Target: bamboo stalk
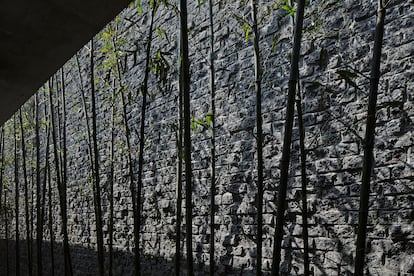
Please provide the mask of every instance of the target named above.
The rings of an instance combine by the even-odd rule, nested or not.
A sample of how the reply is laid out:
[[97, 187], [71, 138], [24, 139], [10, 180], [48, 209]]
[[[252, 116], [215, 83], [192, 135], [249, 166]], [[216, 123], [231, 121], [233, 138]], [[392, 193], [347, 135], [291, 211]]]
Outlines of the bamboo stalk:
[[176, 204], [176, 233], [175, 244], [176, 248], [175, 255], [175, 275], [178, 276], [180, 275], [181, 267], [181, 233], [182, 211], [182, 158], [183, 154], [182, 147], [182, 132], [183, 128], [182, 107], [182, 92], [180, 87], [179, 91], [178, 104], [179, 105], [178, 110], [178, 117], [179, 119], [178, 128], [176, 131], [176, 136], [177, 158], [177, 165], [176, 172], [177, 170]]
[[[304, 252], [303, 258], [304, 268], [304, 275], [306, 276], [310, 275], [309, 264], [309, 253], [308, 230], [308, 218], [307, 195], [307, 182], [308, 184], [306, 166], [307, 161], [306, 160], [305, 135], [305, 131], [303, 123], [302, 100], [301, 88], [300, 83], [300, 77], [298, 73], [297, 94], [296, 103], [298, 120], [300, 152], [301, 176], [301, 187], [302, 195], [301, 193], [302, 209], [302, 233]], [[292, 14], [291, 19], [292, 26], [294, 27], [294, 17]], [[290, 5], [293, 6], [293, 0], [290, 0]]]
[[262, 256], [263, 222], [263, 139], [262, 120], [261, 97], [261, 85], [262, 73], [260, 57], [260, 50], [259, 46], [260, 36], [258, 28], [257, 11], [257, 4], [256, 0], [251, 0], [253, 24], [252, 29], [253, 29], [254, 37], [255, 79], [256, 105], [257, 149], [257, 168], [258, 172], [257, 189], [257, 235], [256, 242], [257, 246], [256, 267], [256, 275], [262, 275]]
[[32, 274], [33, 267], [32, 263], [31, 246], [32, 245], [30, 231], [29, 208], [28, 187], [29, 183], [28, 182], [26, 158], [27, 156], [25, 142], [25, 133], [23, 125], [22, 113], [22, 109], [20, 107], [19, 111], [20, 131], [21, 144], [22, 158], [22, 162], [24, 182], [24, 190], [25, 208], [25, 212], [26, 234], [27, 251], [28, 265], [28, 275], [31, 276]]
[[[7, 195], [7, 190], [8, 188], [4, 186], [3, 180], [5, 161], [4, 146], [5, 148], [5, 135], [4, 124], [1, 128], [1, 158], [0, 179], [0, 209], [1, 211], [3, 207], [4, 214], [5, 230], [5, 236], [6, 244], [5, 253], [6, 261], [4, 262], [6, 267], [5, 269], [6, 273], [7, 276], [8, 274], [9, 265], [8, 254], [8, 216]], [[4, 202], [3, 204], [2, 198], [3, 192], [4, 190]]]
[[360, 195], [358, 228], [356, 246], [355, 271], [355, 275], [363, 275], [363, 272], [365, 260], [365, 254], [369, 205], [370, 181], [371, 174], [375, 166], [373, 152], [375, 136], [376, 116], [376, 111], [378, 91], [379, 81], [381, 75], [380, 70], [382, 46], [383, 41], [386, 10], [382, 0], [378, 0], [378, 5], [377, 22], [375, 31], [373, 55], [372, 62], [370, 84], [370, 90], [368, 102], [368, 107], [364, 145], [364, 155], [362, 172], [362, 181], [360, 189]]
[[97, 237], [98, 257], [98, 267], [99, 275], [103, 276], [105, 271], [104, 268], [104, 249], [103, 244], [102, 221], [101, 199], [100, 184], [100, 170], [98, 145], [97, 136], [97, 124], [96, 119], [97, 115], [96, 110], [96, 95], [94, 80], [94, 40], [92, 39], [90, 43], [90, 74], [92, 110], [92, 138], [93, 144], [94, 162], [94, 166], [93, 175], [95, 180], [94, 183], [94, 198], [95, 220]]
[[190, 98], [190, 71], [189, 54], [188, 37], [187, 14], [187, 0], [180, 0], [180, 17], [181, 51], [181, 67], [180, 69], [183, 93], [184, 129], [184, 152], [185, 174], [185, 192], [186, 214], [186, 231], [187, 275], [192, 276], [194, 275], [193, 265], [192, 242], [192, 178], [191, 155], [191, 121]]
[[[4, 183], [3, 182], [4, 164], [4, 145], [5, 147], [4, 140], [5, 135], [4, 130], [4, 124], [1, 128], [0, 139], [0, 153], [1, 159], [0, 178], [0, 211], [2, 208], [2, 203], [3, 203], [2, 199]], [[4, 206], [5, 208], [5, 205]]]
[[210, 276], [213, 276], [215, 272], [215, 201], [216, 179], [216, 158], [215, 133], [216, 117], [215, 96], [216, 92], [215, 79], [215, 51], [214, 42], [215, 38], [214, 33], [213, 2], [213, 0], [209, 0], [209, 20], [210, 42], [210, 92], [211, 124], [211, 131], [210, 136], [211, 146], [210, 153], [211, 157], [210, 170], [211, 174], [210, 193], [210, 256], [209, 254], [210, 262], [210, 268], [209, 272]]
[[[65, 209], [67, 208], [67, 141], [66, 128], [67, 130], [66, 119], [67, 114], [66, 107], [66, 91], [64, 73], [64, 67], [62, 67], [60, 71], [61, 75], [61, 92], [62, 114], [62, 120], [61, 125], [58, 129], [62, 128], [60, 140], [62, 146], [61, 150], [62, 154], [61, 162], [62, 166], [62, 183], [63, 197]], [[66, 236], [64, 236], [64, 248], [66, 257], [65, 264], [68, 268], [68, 275], [73, 275], [72, 268], [71, 258], [68, 240], [68, 235], [66, 232]], [[67, 210], [65, 210], [65, 227], [67, 232]]]
[[[36, 137], [35, 136], [36, 142], [36, 191], [37, 223], [36, 231], [37, 257], [37, 275], [40, 276], [44, 274], [42, 274], [43, 268], [42, 256], [43, 234], [43, 228], [45, 208], [46, 177], [47, 176], [46, 167], [45, 163], [44, 169], [43, 183], [43, 187], [41, 187], [40, 162], [40, 133], [39, 135], [40, 126], [39, 101], [38, 94], [36, 94], [35, 99], [35, 103]], [[46, 135], [46, 158], [48, 157], [49, 145], [49, 140], [50, 132], [47, 126]], [[46, 116], [46, 107], [45, 109], [45, 118]], [[49, 162], [46, 159], [44, 163]]]
[[[156, 14], [157, 8], [157, 2], [155, 0], [152, 8], [150, 26], [148, 34], [148, 38], [146, 48], [146, 55], [145, 66], [144, 79], [141, 90], [142, 94], [141, 118], [140, 125], [139, 147], [138, 164], [138, 183], [136, 196], [137, 216], [137, 222], [139, 229], [141, 226], [142, 200], [143, 172], [144, 159], [145, 139], [145, 130], [146, 110], [147, 106], [148, 86], [149, 76], [151, 68], [150, 67], [151, 53], [152, 41], [153, 37], [154, 19]], [[135, 241], [135, 245], [138, 249], [138, 256], [137, 256], [139, 265], [136, 270], [140, 271], [140, 267], [141, 267], [139, 259], [140, 249], [139, 243], [140, 239], [140, 228], [137, 232], [138, 235]]]
[[6, 259], [5, 266], [6, 276], [10, 275], [9, 274], [9, 266], [10, 268], [9, 258], [9, 219], [8, 217], [9, 207], [6, 200], [7, 200], [8, 190], [6, 187], [4, 190], [4, 204], [5, 210], [4, 214], [5, 222], [5, 243], [6, 241], [5, 252]]
[[49, 82], [50, 87], [49, 96], [49, 107], [51, 126], [52, 137], [53, 145], [54, 159], [56, 174], [56, 180], [58, 189], [61, 214], [62, 224], [61, 228], [63, 235], [63, 243], [64, 259], [65, 275], [70, 276], [74, 273], [72, 273], [70, 251], [68, 239], [67, 224], [67, 217], [66, 194], [66, 188], [62, 182], [62, 178], [60, 162], [60, 158], [57, 140], [57, 136], [55, 124], [55, 114], [53, 105], [52, 86]]
[[19, 215], [20, 217], [19, 210], [19, 172], [18, 168], [19, 164], [18, 153], [17, 155], [18, 144], [17, 121], [17, 117], [15, 113], [14, 118], [14, 171], [15, 193], [15, 235], [16, 233], [15, 240], [15, 275], [18, 276], [20, 275], [20, 250], [19, 245], [20, 247], [19, 240]]
[[294, 107], [296, 90], [299, 74], [299, 62], [304, 14], [305, 0], [299, 0], [297, 5], [293, 45], [291, 60], [290, 76], [289, 80], [288, 97], [284, 135], [282, 157], [280, 163], [280, 182], [277, 203], [277, 207], [276, 226], [274, 240], [274, 246], [272, 262], [272, 276], [279, 276], [279, 267], [281, 259], [281, 249], [283, 237], [283, 231], [284, 217], [286, 206], [286, 197], [289, 174], [290, 155], [291, 151], [292, 130], [294, 117]]
[[[49, 226], [48, 224], [50, 235], [50, 246], [51, 266], [51, 276], [55, 275], [55, 267], [54, 248], [55, 240], [54, 236], [53, 221], [53, 210], [52, 206], [53, 202], [53, 197], [51, 179], [51, 173], [49, 161], [46, 161], [47, 180], [48, 182], [48, 199], [49, 219]], [[47, 154], [47, 160], [49, 157], [49, 151]]]
[[[45, 166], [45, 175], [47, 175], [48, 195], [48, 226], [50, 234], [50, 247], [51, 269], [51, 275], [54, 276], [55, 271], [54, 248], [54, 239], [53, 218], [53, 210], [52, 206], [53, 196], [51, 181], [51, 175], [49, 159], [50, 155], [50, 136], [52, 131], [51, 129], [53, 125], [51, 124], [52, 120], [52, 115], [49, 109], [48, 120], [48, 133], [46, 149]], [[49, 85], [49, 97], [52, 90], [52, 82], [50, 79], [48, 83]], [[47, 105], [46, 92], [45, 95], [45, 114], [47, 109]]]
[[[178, 123], [176, 131], [176, 146], [177, 150], [176, 169], [177, 176], [176, 183], [176, 230], [175, 245], [176, 249], [175, 256], [175, 276], [181, 276], [181, 241], [182, 209], [182, 199], [183, 165], [183, 100], [183, 95], [181, 67], [181, 62], [179, 62], [178, 66]], [[180, 46], [178, 48], [178, 52], [179, 60], [181, 57], [182, 47]], [[181, 41], [180, 34], [178, 37], [178, 41]]]
[[94, 169], [93, 157], [92, 144], [92, 136], [90, 128], [89, 120], [88, 107], [87, 109], [86, 97], [84, 89], [83, 81], [81, 71], [79, 60], [79, 59], [76, 53], [75, 57], [76, 63], [77, 65], [79, 78], [81, 95], [82, 105], [83, 112], [85, 117], [85, 123], [87, 134], [87, 142], [89, 159], [91, 171], [95, 170]]
[[116, 113], [115, 106], [115, 96], [116, 98], [115, 84], [113, 84], [113, 95], [112, 108], [111, 129], [111, 133], [110, 156], [110, 173], [109, 177], [110, 195], [109, 203], [110, 203], [109, 226], [109, 263], [108, 272], [109, 276], [113, 276], [113, 243], [114, 221], [114, 158], [115, 136], [116, 138], [115, 129], [115, 117]]
[[305, 143], [305, 131], [303, 123], [303, 119], [301, 93], [299, 82], [298, 83], [298, 87], [296, 103], [297, 109], [298, 120], [298, 124], [300, 136], [299, 143], [300, 141], [300, 152], [301, 174], [301, 188], [302, 192], [301, 196], [302, 206], [302, 233], [304, 252], [303, 263], [304, 261], [304, 275], [306, 276], [310, 275], [309, 264], [309, 253], [308, 230], [308, 223], [307, 190], [307, 182], [308, 184], [306, 166], [307, 161]]
[[[134, 242], [139, 240], [139, 229], [136, 196], [135, 197], [136, 192], [134, 172], [132, 161], [132, 157], [131, 144], [130, 140], [131, 138], [131, 132], [127, 116], [127, 105], [125, 99], [125, 92], [122, 80], [121, 67], [119, 63], [119, 57], [116, 53], [116, 66], [117, 77], [120, 89], [122, 112], [123, 121], [125, 129], [125, 136], [127, 147], [127, 157], [129, 180], [129, 186], [131, 194], [132, 207], [133, 211], [134, 235]], [[135, 275], [140, 275], [139, 247], [140, 246], [134, 246], [134, 261]], [[117, 51], [117, 47], [115, 39], [113, 38], [113, 43], [115, 54]]]

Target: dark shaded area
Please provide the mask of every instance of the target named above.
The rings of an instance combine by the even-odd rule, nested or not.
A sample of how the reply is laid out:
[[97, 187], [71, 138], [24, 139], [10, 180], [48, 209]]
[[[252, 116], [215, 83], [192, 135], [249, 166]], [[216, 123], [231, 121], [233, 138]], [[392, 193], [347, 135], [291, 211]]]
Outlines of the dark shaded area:
[[[73, 271], [74, 275], [78, 275], [91, 276], [98, 275], [98, 264], [97, 253], [95, 249], [86, 247], [72, 245], [70, 249], [72, 256]], [[133, 256], [131, 252], [122, 252], [114, 250], [114, 275], [132, 275], [134, 270], [133, 267]], [[59, 243], [55, 243], [54, 253], [55, 259], [55, 275], [64, 275], [64, 268], [63, 247], [61, 242]], [[42, 253], [43, 261], [43, 270], [42, 275], [52, 275], [51, 267], [50, 246], [49, 242], [44, 241]], [[149, 258], [144, 264], [145, 270], [156, 272], [158, 267], [164, 268], [169, 265], [173, 267], [172, 263], [170, 264], [161, 258]], [[27, 275], [27, 252], [26, 248], [27, 244], [25, 240], [20, 240], [20, 247], [21, 256], [20, 261], [20, 275]], [[13, 254], [15, 251], [15, 241], [13, 240], [8, 242], [8, 250], [9, 254], [8, 258], [9, 270], [9, 275], [15, 275], [15, 255]], [[6, 241], [2, 239], [0, 242], [0, 275], [6, 275], [6, 257], [5, 253]], [[33, 259], [36, 260], [37, 258], [35, 249], [34, 253]], [[35, 243], [33, 243], [33, 250], [36, 247]], [[108, 260], [108, 254], [104, 257]], [[34, 271], [37, 269], [34, 265]]]
[[[71, 252], [73, 271], [74, 275], [85, 276], [93, 276], [98, 275], [98, 269], [97, 252], [92, 248], [71, 245]], [[141, 264], [143, 275], [160, 275], [161, 271], [165, 275], [173, 275], [174, 271], [174, 259], [167, 260], [159, 256], [147, 256], [141, 255], [143, 258]], [[132, 252], [120, 251], [114, 250], [113, 275], [133, 275], [134, 271], [133, 258]], [[8, 245], [8, 263], [6, 257], [6, 240], [0, 239], [0, 275], [7, 276], [6, 269], [6, 265], [9, 265], [9, 275], [15, 275], [15, 240], [9, 240]], [[55, 244], [54, 252], [55, 260], [55, 275], [64, 275], [64, 268], [63, 247], [61, 242]], [[43, 245], [43, 271], [42, 275], [52, 275], [51, 269], [50, 248], [50, 243], [44, 240]], [[20, 275], [27, 275], [27, 244], [25, 240], [20, 240]], [[227, 269], [224, 275], [254, 275], [254, 271], [250, 271], [235, 269]], [[209, 270], [209, 266], [205, 265], [195, 264], [194, 269], [196, 275], [206, 275]], [[36, 251], [36, 244], [33, 242], [33, 260], [37, 260]], [[107, 275], [108, 257], [108, 251], [105, 254], [105, 270]], [[184, 273], [186, 273], [185, 262], [183, 258], [181, 261]], [[34, 273], [36, 270], [36, 262], [34, 262]]]
[[0, 34], [2, 38], [0, 42], [0, 91], [2, 98], [0, 105], [0, 123], [4, 123], [26, 100], [36, 92], [38, 88], [89, 40], [94, 35], [119, 13], [131, 1], [127, 0], [109, 0], [99, 1], [95, 0], [83, 1], [68, 1], [64, 0], [44, 1], [8, 1], [3, 3], [0, 12]]

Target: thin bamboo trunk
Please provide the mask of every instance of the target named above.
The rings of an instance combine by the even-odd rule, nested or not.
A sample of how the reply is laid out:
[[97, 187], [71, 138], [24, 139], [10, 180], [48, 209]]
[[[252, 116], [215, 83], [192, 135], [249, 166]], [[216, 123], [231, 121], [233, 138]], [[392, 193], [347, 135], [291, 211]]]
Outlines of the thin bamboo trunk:
[[[129, 173], [130, 181], [129, 186], [132, 198], [133, 215], [134, 225], [134, 240], [138, 236], [137, 232], [139, 229], [136, 210], [137, 210], [135, 198], [135, 190], [134, 173], [132, 161], [131, 145], [130, 140], [131, 135], [130, 133], [130, 129], [127, 117], [127, 107], [126, 105], [124, 91], [121, 91], [121, 104], [123, 108], [123, 119], [126, 132], [125, 137], [126, 137], [127, 151], [128, 175]], [[140, 274], [139, 266], [136, 262], [136, 258], [135, 256], [139, 256], [138, 248], [134, 247], [134, 258], [135, 276]]]
[[[307, 183], [306, 160], [305, 135], [305, 131], [303, 123], [302, 100], [301, 88], [300, 83], [300, 77], [298, 73], [297, 92], [296, 104], [297, 110], [298, 121], [299, 135], [300, 153], [301, 175], [301, 187], [302, 195], [301, 193], [302, 209], [302, 233], [304, 252], [303, 258], [304, 268], [304, 275], [306, 276], [310, 275], [309, 264], [309, 253], [308, 230], [308, 222], [307, 193]], [[294, 17], [292, 14], [291, 19], [292, 27], [294, 27]], [[293, 6], [293, 0], [289, 0], [290, 5]]]
[[109, 194], [110, 211], [109, 218], [109, 261], [108, 272], [109, 276], [113, 276], [113, 244], [114, 222], [114, 151], [116, 135], [115, 132], [115, 118], [116, 114], [115, 101], [116, 96], [115, 85], [115, 80], [113, 86], [113, 95], [112, 108], [111, 129], [111, 133], [110, 156], [110, 160], [109, 185], [110, 189]]
[[[92, 147], [92, 136], [90, 126], [88, 110], [87, 103], [82, 76], [80, 64], [79, 59], [77, 53], [75, 56], [75, 60], [77, 65], [79, 81], [80, 85], [81, 97], [83, 113], [84, 113], [86, 131], [87, 137], [88, 155], [90, 170], [92, 172], [94, 172], [94, 157]], [[96, 185], [93, 183], [95, 180], [92, 176], [92, 183], [93, 187]], [[87, 207], [89, 208], [89, 204]], [[89, 225], [89, 220], [88, 223]]]
[[[7, 190], [8, 188], [4, 186], [3, 181], [4, 167], [5, 163], [4, 159], [5, 157], [4, 152], [5, 142], [5, 137], [4, 124], [1, 128], [1, 159], [0, 180], [0, 204], [3, 204], [2, 206], [4, 211], [4, 220], [5, 224], [4, 227], [6, 247], [5, 248], [5, 255], [6, 261], [4, 262], [5, 266], [6, 275], [8, 276], [9, 263], [8, 248], [8, 216], [7, 195]], [[3, 203], [2, 199], [3, 191], [4, 193], [4, 203]], [[0, 205], [0, 210], [2, 209]]]
[[56, 180], [58, 189], [60, 206], [61, 215], [62, 223], [63, 242], [64, 260], [65, 276], [70, 276], [74, 273], [72, 273], [70, 251], [68, 239], [67, 224], [66, 187], [62, 182], [61, 173], [60, 158], [57, 140], [57, 136], [55, 124], [55, 114], [53, 104], [52, 88], [50, 83], [49, 102], [49, 109], [51, 124], [51, 131], [54, 151], [54, 159], [56, 175]]
[[[123, 86], [122, 81], [121, 67], [119, 63], [119, 58], [117, 55], [116, 68], [118, 81], [121, 88], [120, 95], [121, 93], [121, 102], [123, 114], [122, 113], [125, 130], [125, 135], [127, 147], [127, 153], [128, 173], [130, 178], [129, 189], [130, 187], [132, 205], [133, 211], [134, 235], [134, 241], [139, 241], [139, 229], [137, 208], [135, 184], [134, 172], [133, 168], [132, 159], [131, 143], [130, 142], [131, 134], [130, 127], [128, 122], [127, 113], [127, 108]], [[140, 275], [139, 249], [139, 246], [134, 246], [134, 261], [135, 275]], [[115, 53], [117, 53], [117, 47], [115, 39], [113, 39], [113, 44]]]
[[4, 204], [5, 210], [4, 214], [5, 224], [5, 244], [6, 242], [5, 249], [5, 253], [6, 259], [5, 266], [6, 276], [9, 276], [9, 227], [8, 225], [9, 221], [8, 217], [9, 207], [7, 204], [7, 188], [5, 188], [4, 191]]
[[187, 0], [180, 0], [180, 16], [181, 50], [181, 69], [180, 69], [183, 93], [184, 129], [184, 151], [185, 173], [185, 185], [186, 233], [187, 275], [192, 276], [194, 275], [193, 266], [192, 241], [192, 178], [191, 155], [191, 121], [190, 98], [190, 70], [189, 55], [188, 36], [187, 13]]
[[55, 102], [57, 112], [56, 115], [56, 130], [58, 142], [58, 148], [60, 149], [59, 154], [59, 163], [61, 167], [59, 172], [61, 180], [62, 185], [63, 183], [63, 165], [62, 167], [63, 162], [62, 157], [62, 153], [61, 151], [63, 147], [62, 142], [62, 125], [60, 113], [61, 109], [61, 94], [59, 94], [61, 89], [61, 87], [59, 87], [59, 84], [57, 74], [54, 78], [55, 83], [56, 87], [56, 104]]
[[360, 191], [360, 202], [358, 228], [356, 247], [355, 270], [355, 275], [363, 275], [365, 259], [366, 238], [367, 232], [367, 226], [369, 207], [370, 180], [371, 174], [375, 166], [373, 152], [375, 136], [376, 116], [376, 110], [378, 90], [380, 75], [380, 70], [382, 46], [383, 41], [386, 10], [382, 0], [378, 0], [378, 6], [377, 21], [375, 33], [373, 54], [370, 83], [370, 90], [368, 102], [368, 109], [366, 125], [366, 130], [364, 144], [364, 152], [362, 181]]
[[50, 165], [48, 160], [49, 158], [49, 151], [47, 151], [46, 158], [46, 169], [48, 185], [48, 201], [49, 217], [49, 221], [48, 225], [50, 234], [50, 247], [51, 267], [51, 275], [54, 276], [55, 274], [55, 267], [54, 248], [55, 239], [54, 241], [53, 217], [53, 210], [52, 203], [53, 199], [52, 195], [51, 174]]
[[[175, 276], [181, 276], [182, 266], [181, 259], [182, 255], [181, 240], [182, 233], [181, 229], [182, 223], [182, 206], [183, 170], [183, 104], [183, 96], [181, 67], [181, 63], [179, 60], [178, 65], [178, 117], [178, 123], [176, 131], [176, 148], [177, 152], [176, 167], [176, 172], [177, 176], [176, 183], [176, 230], [175, 245], [176, 249], [175, 256]], [[181, 57], [181, 47], [178, 47], [178, 57]], [[181, 40], [179, 32], [177, 38], [179, 45]], [[176, 28], [179, 29], [179, 26]]]
[[38, 92], [35, 95], [35, 132], [36, 154], [36, 208], [37, 216], [36, 237], [36, 241], [37, 273], [35, 273], [39, 276], [43, 275], [42, 274], [42, 250], [43, 228], [43, 221], [42, 204], [41, 206], [42, 200], [41, 182], [40, 167], [40, 130], [39, 105]]
[[[45, 202], [46, 204], [46, 197], [47, 183], [47, 179], [46, 164], [43, 168], [44, 173], [43, 178], [43, 183], [42, 181], [43, 187], [42, 186], [42, 191], [41, 214], [41, 218], [40, 216], [41, 222], [41, 232], [40, 230], [41, 236], [41, 240], [43, 244], [43, 238], [44, 232], [43, 234], [44, 226], [45, 226], [44, 223], [46, 211], [45, 212], [46, 207]], [[47, 126], [46, 135], [46, 149], [45, 147], [46, 152], [46, 156], [50, 156], [48, 152], [50, 147], [49, 139], [50, 141], [50, 131], [48, 127]]]
[[92, 38], [90, 45], [90, 78], [91, 86], [92, 126], [93, 154], [94, 152], [94, 171], [93, 173], [95, 181], [94, 182], [94, 202], [96, 230], [97, 236], [98, 258], [98, 267], [99, 275], [103, 276], [105, 271], [104, 268], [104, 252], [102, 226], [101, 196], [100, 187], [100, 177], [99, 156], [97, 136], [97, 124], [96, 120], [97, 116], [96, 109], [96, 95], [94, 80], [94, 41]]
[[[62, 113], [62, 117], [61, 126], [62, 132], [60, 138], [62, 146], [61, 148], [62, 158], [62, 179], [63, 189], [66, 191], [67, 187], [67, 142], [66, 127], [67, 129], [66, 122], [67, 118], [66, 109], [66, 96], [65, 98], [66, 91], [64, 73], [64, 67], [62, 67], [60, 71], [61, 75], [61, 93]], [[67, 196], [65, 191], [64, 197], [65, 195], [65, 203], [67, 203]]]
[[279, 275], [279, 267], [281, 259], [281, 248], [283, 237], [283, 231], [284, 217], [286, 206], [286, 197], [289, 174], [290, 155], [291, 151], [292, 130], [294, 117], [294, 111], [295, 97], [299, 74], [299, 62], [303, 24], [305, 4], [305, 0], [299, 0], [297, 5], [293, 44], [288, 93], [286, 117], [284, 135], [282, 155], [280, 163], [280, 182], [278, 194], [277, 207], [276, 226], [274, 240], [274, 246], [272, 264], [272, 275], [275, 276]]
[[[49, 154], [49, 147], [50, 131], [48, 126], [46, 126], [46, 138], [45, 159], [43, 180], [42, 181], [43, 186], [41, 189], [40, 182], [40, 147], [39, 132], [40, 126], [39, 107], [38, 97], [36, 93], [35, 101], [36, 99], [36, 149], [37, 153], [36, 164], [36, 170], [37, 192], [37, 275], [41, 276], [43, 271], [42, 253], [43, 239], [44, 220], [45, 208], [45, 204], [47, 180], [47, 170]], [[46, 103], [45, 106], [45, 120], [47, 116], [46, 113]]]
[[[133, 209], [134, 231], [134, 239], [137, 239], [138, 235], [137, 231], [139, 231], [138, 221], [137, 216], [137, 209], [136, 205], [137, 205], [135, 198], [135, 190], [134, 173], [132, 161], [131, 143], [130, 142], [131, 134], [127, 116], [127, 107], [125, 99], [124, 91], [122, 89], [121, 93], [121, 103], [123, 111], [123, 121], [125, 129], [125, 135], [127, 147], [127, 153], [128, 173], [130, 178], [129, 189], [130, 187], [132, 205]], [[140, 271], [139, 266], [139, 260], [137, 261], [137, 256], [139, 256], [138, 248], [135, 245], [134, 250], [134, 259], [135, 275], [139, 275]], [[119, 73], [119, 67], [118, 70]]]
[[178, 102], [178, 126], [176, 132], [177, 161], [177, 166], [176, 170], [177, 174], [176, 201], [176, 235], [175, 244], [176, 248], [175, 257], [175, 275], [180, 276], [181, 266], [181, 235], [182, 213], [182, 173], [183, 145], [182, 141], [183, 131], [183, 112], [182, 107], [183, 103], [182, 88], [181, 84], [182, 84], [181, 80], [179, 81]]
[[[54, 276], [55, 271], [54, 248], [54, 240], [53, 217], [53, 197], [51, 179], [50, 162], [49, 164], [50, 152], [50, 137], [52, 130], [52, 125], [51, 123], [52, 119], [52, 115], [49, 108], [48, 123], [48, 132], [46, 152], [45, 161], [45, 173], [47, 177], [48, 191], [48, 225], [50, 237], [50, 245], [51, 275]], [[45, 94], [45, 99], [44, 103], [45, 115], [48, 108], [47, 105], [46, 92]], [[49, 97], [52, 90], [52, 80], [49, 80], [48, 84], [49, 86]]]
[[[144, 80], [142, 86], [142, 99], [141, 114], [140, 129], [139, 144], [138, 167], [138, 178], [136, 198], [135, 200], [137, 205], [137, 222], [139, 229], [141, 226], [142, 199], [143, 175], [144, 156], [145, 142], [145, 131], [146, 111], [147, 107], [148, 85], [150, 71], [151, 51], [153, 36], [153, 32], [154, 20], [158, 6], [157, 5], [157, 1], [154, 1], [151, 13], [151, 17], [150, 26], [148, 34], [148, 38], [146, 48], [146, 56], [145, 65]], [[139, 245], [140, 239], [140, 228], [137, 232], [138, 235], [135, 241], [135, 245], [138, 249], [137, 252], [140, 253]], [[139, 266], [137, 269], [140, 271], [140, 267], [139, 255], [136, 257], [138, 258]]]
[[211, 130], [210, 137], [211, 145], [210, 154], [211, 158], [210, 169], [211, 174], [210, 193], [210, 253], [209, 257], [210, 261], [210, 270], [209, 272], [210, 276], [213, 276], [215, 272], [215, 201], [216, 179], [216, 158], [215, 133], [216, 117], [215, 97], [216, 93], [215, 78], [215, 51], [214, 42], [215, 38], [214, 33], [213, 0], [209, 0], [209, 20], [210, 42], [210, 92], [211, 124]]
[[14, 118], [14, 171], [15, 193], [15, 235], [16, 233], [15, 240], [15, 275], [18, 276], [20, 275], [20, 258], [19, 229], [19, 172], [18, 168], [19, 164], [18, 153], [17, 155], [18, 149], [18, 142], [17, 121], [17, 117], [15, 113]]
[[303, 263], [304, 261], [304, 275], [306, 276], [310, 275], [309, 264], [309, 253], [308, 230], [308, 218], [307, 195], [307, 178], [306, 165], [307, 161], [305, 143], [305, 131], [303, 123], [302, 103], [300, 86], [298, 81], [298, 89], [296, 102], [298, 119], [298, 124], [300, 136], [299, 143], [300, 141], [300, 152], [301, 174], [301, 188], [302, 192], [301, 196], [302, 206], [302, 232], [304, 252]]
[[[3, 189], [4, 185], [3, 182], [4, 164], [4, 135], [5, 137], [4, 130], [4, 124], [1, 128], [0, 147], [1, 147], [0, 152], [1, 150], [0, 156], [1, 154], [1, 159], [0, 178], [0, 211], [2, 208], [2, 202]], [[4, 206], [5, 208], [5, 205]]]
[[67, 265], [67, 275], [71, 275], [73, 274], [72, 270], [72, 266], [70, 252], [67, 230], [67, 209], [66, 211], [67, 205], [67, 157], [66, 138], [67, 140], [66, 133], [66, 115], [67, 117], [66, 110], [65, 87], [64, 70], [62, 66], [61, 70], [61, 92], [62, 114], [62, 119], [61, 124], [58, 128], [62, 130], [60, 138], [61, 144], [61, 160], [62, 182], [63, 198], [65, 209], [64, 211], [65, 215], [65, 219], [64, 226], [66, 234], [64, 236], [64, 250], [66, 258], [65, 259], [65, 268]]
[[88, 110], [86, 101], [86, 97], [84, 89], [83, 81], [81, 71], [79, 60], [79, 59], [76, 53], [75, 58], [75, 60], [77, 65], [79, 77], [82, 105], [83, 111], [85, 118], [85, 123], [87, 134], [88, 141], [87, 142], [89, 157], [91, 171], [94, 171], [93, 159], [92, 142], [92, 137], [90, 128]]
[[260, 36], [258, 28], [257, 11], [257, 4], [256, 0], [251, 1], [252, 10], [254, 41], [255, 73], [255, 81], [256, 103], [256, 117], [257, 139], [257, 168], [258, 172], [257, 189], [257, 245], [256, 274], [258, 276], [262, 275], [262, 250], [263, 228], [263, 137], [262, 122], [261, 99], [261, 85], [262, 73], [260, 57], [260, 51], [259, 44]]
[[26, 234], [27, 251], [28, 267], [28, 275], [31, 276], [33, 268], [32, 262], [31, 249], [31, 244], [32, 244], [31, 240], [30, 229], [29, 208], [28, 187], [29, 183], [28, 182], [26, 158], [27, 156], [25, 142], [25, 131], [23, 126], [22, 111], [20, 108], [19, 111], [20, 131], [22, 158], [22, 162], [24, 182], [24, 190], [25, 208], [25, 212]]
[[[30, 233], [29, 231], [30, 237], [30, 254], [32, 262], [32, 267], [31, 272], [33, 275], [33, 268], [34, 270], [33, 264], [34, 260], [33, 253], [33, 244], [34, 236], [33, 238], [34, 230], [34, 182], [35, 184], [34, 175], [34, 171], [35, 173], [33, 166], [31, 166], [31, 172], [30, 191], [30, 205], [29, 203], [30, 209], [30, 218], [29, 227]], [[33, 151], [34, 153], [34, 149], [32, 146], [32, 159], [30, 160], [34, 160], [34, 156]]]

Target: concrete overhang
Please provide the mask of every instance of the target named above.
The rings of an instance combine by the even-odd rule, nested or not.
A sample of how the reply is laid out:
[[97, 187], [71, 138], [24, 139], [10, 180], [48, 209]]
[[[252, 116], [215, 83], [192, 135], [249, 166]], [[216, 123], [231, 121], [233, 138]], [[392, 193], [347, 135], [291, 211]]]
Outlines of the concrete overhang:
[[27, 0], [13, 1], [2, 0], [0, 7], [0, 91], [1, 95], [0, 106], [0, 124], [4, 123], [29, 98], [41, 87], [43, 83], [98, 32], [128, 5], [131, 0], [45, 0], [31, 1]]

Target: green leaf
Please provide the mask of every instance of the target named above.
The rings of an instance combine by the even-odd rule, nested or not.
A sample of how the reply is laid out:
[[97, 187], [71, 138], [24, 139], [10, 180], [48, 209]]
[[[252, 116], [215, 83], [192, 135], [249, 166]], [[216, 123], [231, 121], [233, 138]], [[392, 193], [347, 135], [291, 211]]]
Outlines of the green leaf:
[[208, 113], [206, 116], [206, 122], [207, 126], [212, 127], [213, 114], [212, 113]]
[[136, 5], [138, 14], [141, 15], [142, 13], [142, 9], [141, 0], [136, 0]]
[[201, 119], [196, 117], [193, 115], [191, 123], [191, 127], [193, 130], [193, 131], [197, 132], [199, 131], [199, 127], [203, 127], [204, 128], [206, 127], [206, 123]]
[[243, 24], [242, 29], [245, 33], [245, 38], [246, 42], [249, 41], [251, 31], [251, 27], [248, 23], [244, 23], [244, 26]]
[[276, 48], [278, 41], [279, 43], [280, 34], [277, 34], [274, 38], [272, 44], [271, 51], [273, 52]]
[[[115, 25], [118, 26], [122, 20], [122, 19], [121, 15], [117, 15], [119, 16], [116, 16], [115, 21]], [[109, 25], [110, 29], [112, 29], [112, 25]]]
[[289, 4], [289, 0], [286, 0], [286, 3], [282, 5], [281, 6], [282, 9], [288, 12], [287, 16], [288, 15], [289, 16], [295, 14], [296, 11], [295, 8], [294, 8]]
[[163, 38], [165, 34], [165, 30], [162, 29], [158, 27], [156, 30], [157, 33], [160, 38]]
[[199, 118], [196, 118], [195, 121], [197, 125], [201, 126], [205, 126], [205, 124], [203, 120]]

